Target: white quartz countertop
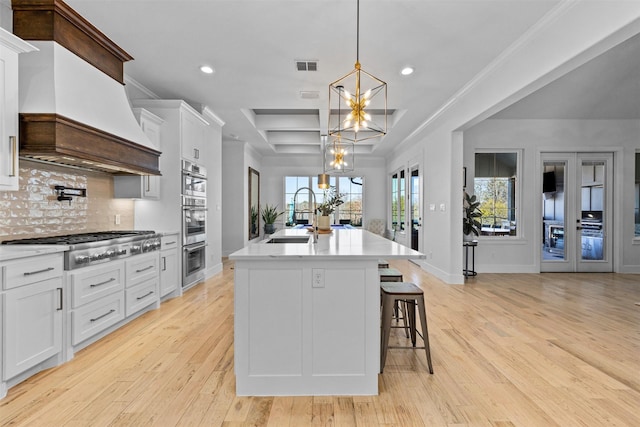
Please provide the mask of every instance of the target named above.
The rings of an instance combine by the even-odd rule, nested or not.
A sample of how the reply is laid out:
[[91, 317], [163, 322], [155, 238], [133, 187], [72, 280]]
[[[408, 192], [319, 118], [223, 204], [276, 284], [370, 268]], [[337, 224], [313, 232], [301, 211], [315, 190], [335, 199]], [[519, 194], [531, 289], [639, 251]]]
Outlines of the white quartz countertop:
[[270, 236], [270, 238], [288, 236], [310, 236], [309, 243], [266, 243], [267, 239], [257, 243], [253, 243], [231, 254], [229, 258], [233, 260], [244, 260], [272, 258], [303, 258], [310, 257], [324, 259], [350, 257], [365, 259], [393, 258], [400, 259], [415, 259], [426, 258], [423, 254], [380, 236], [362, 229], [334, 229], [330, 234], [319, 234], [317, 243], [313, 243], [313, 234], [305, 229], [287, 229], [281, 230]]
[[0, 261], [5, 261], [33, 256], [63, 252], [69, 249], [67, 245], [24, 245], [14, 244], [12, 245], [0, 245]]

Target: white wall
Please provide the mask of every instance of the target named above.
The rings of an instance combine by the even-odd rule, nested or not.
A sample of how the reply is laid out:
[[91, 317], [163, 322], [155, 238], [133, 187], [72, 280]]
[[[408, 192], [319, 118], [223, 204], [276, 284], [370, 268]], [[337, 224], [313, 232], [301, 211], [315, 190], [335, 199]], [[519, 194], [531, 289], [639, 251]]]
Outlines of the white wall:
[[222, 126], [225, 124], [210, 109], [204, 108], [202, 112], [203, 116], [210, 124], [207, 130], [207, 143], [205, 148], [204, 165], [207, 169], [208, 178], [207, 183], [207, 202], [208, 206], [207, 219], [207, 278], [221, 271], [222, 271], [222, 237], [221, 233], [222, 227]]
[[236, 141], [229, 142], [225, 141], [222, 144], [222, 176], [221, 180], [222, 188], [222, 226], [221, 230], [222, 240], [222, 252], [223, 256], [227, 256], [233, 252], [244, 247], [246, 237], [245, 224], [246, 214], [244, 213], [246, 204], [245, 200], [247, 188], [244, 165], [244, 144]]
[[[426, 253], [433, 252], [431, 259], [425, 260], [423, 267], [447, 283], [464, 283], [462, 272], [463, 257], [462, 248], [462, 173], [463, 161], [462, 138], [460, 132], [480, 122], [629, 37], [640, 32], [640, 2], [617, 2], [614, 9], [606, 2], [575, 1], [561, 3], [463, 87], [434, 114], [425, 118], [424, 124], [404, 141], [399, 141], [389, 165], [404, 162], [406, 151], [417, 145], [424, 149], [424, 197], [426, 207], [430, 203], [445, 204], [446, 212], [427, 212], [423, 229], [423, 248]], [[518, 259], [508, 259], [512, 264], [523, 258], [526, 248], [514, 256]]]
[[541, 172], [538, 161], [541, 152], [558, 152], [605, 151], [614, 152], [614, 185], [613, 192], [614, 218], [614, 270], [621, 272], [640, 272], [640, 242], [634, 239], [634, 211], [635, 151], [640, 145], [640, 120], [487, 120], [464, 132], [464, 163], [467, 168], [468, 182], [472, 182], [474, 174], [474, 152], [478, 149], [522, 149], [522, 170], [520, 174], [522, 220], [518, 225], [521, 239], [481, 239], [476, 252], [476, 269], [480, 272], [503, 272], [524, 271], [539, 272], [539, 259], [541, 228], [541, 191]]

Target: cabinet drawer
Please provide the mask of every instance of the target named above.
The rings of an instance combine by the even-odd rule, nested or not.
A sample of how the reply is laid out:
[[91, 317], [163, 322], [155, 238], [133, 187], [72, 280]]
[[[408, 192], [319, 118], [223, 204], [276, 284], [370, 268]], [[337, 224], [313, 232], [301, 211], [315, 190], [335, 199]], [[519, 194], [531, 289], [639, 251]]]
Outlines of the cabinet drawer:
[[126, 308], [125, 313], [127, 317], [152, 304], [157, 302], [159, 298], [158, 289], [158, 278], [153, 278], [134, 287], [126, 289], [125, 294]]
[[157, 278], [159, 273], [159, 252], [154, 252], [135, 256], [126, 260], [126, 287], [129, 288], [153, 278]]
[[77, 271], [70, 272], [68, 275], [70, 287], [72, 295], [72, 308], [76, 308], [110, 294], [124, 289], [124, 262], [117, 261], [97, 266], [84, 268]]
[[172, 234], [174, 235], [169, 235], [161, 237], [161, 248], [162, 250], [178, 248], [179, 235], [177, 234]]
[[51, 255], [32, 257], [14, 261], [3, 266], [3, 289], [10, 289], [37, 282], [53, 278], [62, 276], [63, 272], [63, 258], [62, 253]]
[[112, 294], [72, 311], [72, 344], [76, 345], [104, 330], [124, 319], [125, 315], [124, 304], [125, 300], [123, 290], [122, 291]]

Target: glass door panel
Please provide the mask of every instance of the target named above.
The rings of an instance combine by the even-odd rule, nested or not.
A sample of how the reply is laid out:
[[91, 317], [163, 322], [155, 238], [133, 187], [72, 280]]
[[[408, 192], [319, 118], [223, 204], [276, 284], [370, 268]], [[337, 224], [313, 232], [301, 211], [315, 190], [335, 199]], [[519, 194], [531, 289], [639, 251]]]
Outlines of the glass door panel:
[[410, 205], [411, 225], [411, 248], [415, 250], [419, 250], [420, 242], [419, 233], [421, 226], [421, 215], [420, 192], [420, 180], [418, 167], [416, 167], [411, 169], [410, 189], [410, 199], [411, 207]]

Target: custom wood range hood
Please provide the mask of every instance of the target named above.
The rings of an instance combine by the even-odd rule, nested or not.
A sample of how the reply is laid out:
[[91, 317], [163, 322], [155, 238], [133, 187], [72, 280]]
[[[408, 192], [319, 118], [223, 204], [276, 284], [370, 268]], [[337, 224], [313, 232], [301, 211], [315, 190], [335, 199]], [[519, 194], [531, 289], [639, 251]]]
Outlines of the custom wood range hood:
[[12, 0], [14, 34], [36, 46], [40, 51], [20, 57], [20, 157], [118, 174], [159, 175], [159, 158], [160, 154], [141, 130], [134, 116], [124, 89], [124, 63], [133, 58], [61, 0]]

